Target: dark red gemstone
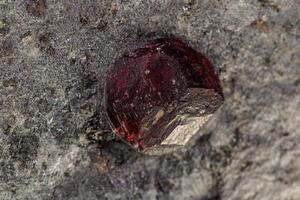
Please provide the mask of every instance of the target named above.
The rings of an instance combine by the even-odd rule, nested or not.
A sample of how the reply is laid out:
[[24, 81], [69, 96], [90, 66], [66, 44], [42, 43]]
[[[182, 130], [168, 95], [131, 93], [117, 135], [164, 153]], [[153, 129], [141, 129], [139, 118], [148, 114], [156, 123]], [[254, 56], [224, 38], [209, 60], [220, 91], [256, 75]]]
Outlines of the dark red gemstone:
[[172, 120], [172, 113], [177, 106], [177, 104], [189, 88], [204, 88], [211, 89], [223, 96], [218, 77], [215, 73], [213, 67], [208, 60], [203, 55], [192, 48], [179, 39], [175, 38], [161, 38], [150, 41], [143, 46], [132, 52], [126, 54], [117, 60], [113, 68], [108, 72], [106, 80], [106, 90], [105, 94], [106, 98], [105, 104], [108, 119], [115, 134], [120, 138], [125, 140], [131, 144], [136, 148], [141, 150], [145, 148], [158, 144], [170, 134], [174, 126], [169, 126]]

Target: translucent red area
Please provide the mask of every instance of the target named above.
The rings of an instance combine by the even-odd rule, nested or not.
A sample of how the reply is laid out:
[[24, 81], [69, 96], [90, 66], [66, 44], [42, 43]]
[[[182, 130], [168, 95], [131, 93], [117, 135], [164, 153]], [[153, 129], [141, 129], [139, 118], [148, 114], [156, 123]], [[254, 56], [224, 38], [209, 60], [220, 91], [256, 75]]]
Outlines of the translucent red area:
[[[222, 96], [222, 92], [218, 77], [208, 59], [194, 49], [190, 47], [181, 40], [176, 38], [161, 38], [150, 41], [143, 46], [132, 52], [126, 54], [117, 60], [113, 68], [107, 73], [105, 97], [106, 97], [105, 105], [108, 119], [115, 134], [120, 138], [131, 144], [136, 148], [141, 150], [147, 147], [150, 147], [161, 142], [173, 130], [162, 131], [164, 125], [173, 119], [168, 119], [168, 107], [172, 105], [174, 106], [181, 96], [185, 93], [188, 88], [204, 88], [213, 89]], [[164, 110], [164, 118], [160, 117], [161, 110]]]

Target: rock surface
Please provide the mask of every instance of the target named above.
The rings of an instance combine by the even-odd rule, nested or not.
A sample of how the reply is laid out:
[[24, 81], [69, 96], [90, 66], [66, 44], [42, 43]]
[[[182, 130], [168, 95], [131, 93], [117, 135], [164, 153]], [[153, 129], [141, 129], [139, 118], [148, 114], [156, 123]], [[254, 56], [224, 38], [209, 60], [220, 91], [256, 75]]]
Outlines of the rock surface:
[[[253, 199], [261, 200], [300, 199], [300, 134], [299, 130], [300, 114], [300, 6], [297, 0], [223, 0], [190, 0], [178, 1], [171, 0], [151, 1], [129, 0], [88, 0], [82, 1], [32, 0], [22, 1], [0, 0], [0, 200], [43, 199], [92, 199], [230, 199], [234, 200]], [[154, 32], [173, 34], [184, 39], [207, 56], [217, 68], [223, 86], [225, 103], [186, 147], [169, 155], [155, 156], [138, 154], [123, 143], [116, 141], [108, 130], [100, 109], [103, 91], [101, 86], [106, 71], [118, 57], [136, 41], [152, 36]]]

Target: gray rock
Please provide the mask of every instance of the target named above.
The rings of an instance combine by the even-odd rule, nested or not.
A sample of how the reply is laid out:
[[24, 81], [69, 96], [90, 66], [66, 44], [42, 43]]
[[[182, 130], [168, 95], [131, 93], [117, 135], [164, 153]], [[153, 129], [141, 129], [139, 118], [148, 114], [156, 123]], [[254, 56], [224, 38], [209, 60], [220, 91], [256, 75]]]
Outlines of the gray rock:
[[[284, 1], [276, 0], [225, 0], [179, 1], [169, 0], [151, 1], [129, 0], [92, 0], [78, 1], [34, 0], [22, 1], [0, 0], [0, 189], [0, 199], [77, 199], [252, 199], [299, 199], [300, 183], [300, 135], [299, 130], [300, 114], [300, 7], [297, 0]], [[225, 97], [225, 103], [191, 141], [182, 149], [167, 155], [155, 156], [139, 154], [124, 144], [115, 140], [107, 128], [101, 108], [104, 75], [115, 59], [138, 41], [152, 36], [156, 32], [172, 34], [187, 40], [189, 44], [202, 52], [212, 61], [220, 75]]]

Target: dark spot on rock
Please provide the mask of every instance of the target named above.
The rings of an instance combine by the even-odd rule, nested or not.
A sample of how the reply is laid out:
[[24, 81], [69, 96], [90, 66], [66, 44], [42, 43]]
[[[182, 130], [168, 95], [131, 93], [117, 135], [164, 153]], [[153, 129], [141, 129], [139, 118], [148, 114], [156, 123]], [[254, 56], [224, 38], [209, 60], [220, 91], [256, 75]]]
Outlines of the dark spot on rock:
[[278, 5], [274, 4], [271, 0], [258, 0], [262, 7], [265, 8], [270, 8], [275, 11], [278, 12], [280, 11], [280, 7], [279, 9]]
[[112, 140], [114, 141], [111, 141], [100, 142], [97, 144], [93, 144], [88, 147], [88, 153], [91, 159], [92, 163], [100, 173], [105, 173], [115, 168], [132, 162], [138, 158], [139, 154], [127, 145], [119, 141]]
[[38, 39], [38, 43], [39, 47], [41, 50], [41, 51], [45, 52], [50, 55], [54, 55], [55, 54], [55, 50], [53, 46], [54, 45], [54, 41], [53, 37], [54, 37], [52, 33], [43, 33], [45, 34], [41, 34]]
[[107, 22], [107, 18], [109, 15], [111, 11], [111, 7], [112, 7], [111, 1], [85, 1], [83, 2], [82, 2], [80, 7], [78, 10], [78, 21], [83, 27], [88, 29], [91, 30], [104, 30], [108, 23]]
[[0, 37], [2, 35], [6, 35], [9, 31], [9, 27], [7, 21], [4, 19], [0, 19]]
[[47, 170], [48, 166], [47, 167], [47, 163], [43, 162], [41, 168], [42, 166], [42, 170], [45, 170], [43, 171]]
[[250, 27], [256, 29], [261, 32], [267, 33], [269, 31], [269, 27], [268, 22], [261, 20], [256, 20], [252, 22], [251, 21]]
[[22, 164], [26, 166], [33, 159], [37, 156], [37, 153], [39, 145], [39, 139], [37, 136], [33, 135], [20, 135], [15, 133], [9, 137], [9, 151], [10, 155], [13, 160], [21, 162]]
[[20, 35], [20, 37], [19, 41], [21, 42], [28, 37], [32, 36], [32, 32], [30, 31], [29, 31], [25, 32], [25, 33]]
[[168, 34], [163, 32], [164, 31], [154, 31], [148, 32], [150, 31], [146, 29], [140, 26], [135, 29], [137, 30], [131, 30], [127, 31], [129, 35], [132, 32], [136, 34], [137, 39], [142, 40], [150, 40], [154, 38], [161, 37], [169, 37], [169, 35]]
[[290, 34], [294, 32], [295, 31], [295, 27], [292, 23], [288, 22], [286, 22], [283, 26], [283, 28], [286, 32]]
[[108, 22], [106, 20], [102, 19], [98, 21], [95, 26], [91, 27], [91, 29], [101, 30], [105, 30], [108, 24]]
[[245, 170], [249, 170], [249, 169], [253, 164], [254, 163], [250, 160], [246, 160], [246, 161], [243, 162], [245, 163], [241, 163], [240, 170], [242, 172], [247, 171]]
[[281, 131], [281, 136], [284, 137], [289, 137], [291, 135], [290, 132], [284, 131], [282, 133]]
[[106, 141], [112, 141], [110, 140], [114, 139], [114, 135], [112, 134], [109, 126], [106, 122], [105, 117], [101, 114], [100, 110], [99, 112], [95, 112], [93, 116], [89, 118], [83, 127], [83, 132], [85, 132], [89, 141], [95, 142]]
[[75, 58], [71, 58], [70, 61], [70, 65], [75, 65], [76, 61], [76, 59]]
[[27, 6], [26, 6], [28, 13], [30, 13], [32, 15], [36, 17], [40, 17], [44, 15], [45, 13], [46, 7], [47, 9], [46, 5], [45, 0], [28, 0], [27, 2]]
[[4, 41], [0, 43], [0, 58], [10, 58], [12, 56], [13, 52], [13, 46], [11, 41], [9, 40], [4, 40]]
[[270, 66], [272, 62], [271, 58], [270, 57], [266, 57], [265, 59], [264, 57], [264, 61], [265, 65]]
[[64, 176], [67, 177], [71, 176], [70, 175], [70, 173], [68, 172], [64, 172]]
[[97, 83], [98, 83], [98, 80], [95, 74], [88, 74], [84, 75], [82, 82], [83, 80], [83, 87], [87, 89], [90, 88]]
[[79, 22], [84, 25], [88, 24], [90, 20], [89, 21], [89, 17], [82, 14], [80, 14], [79, 18]]
[[16, 79], [12, 78], [13, 79], [9, 79], [3, 80], [3, 86], [6, 87], [16, 87], [17, 86], [17, 82]]
[[52, 106], [51, 105], [48, 101], [49, 100], [44, 99], [40, 99], [35, 103], [37, 103], [37, 107], [39, 111], [40, 112], [45, 114], [51, 111], [52, 110]]
[[3, 132], [5, 135], [9, 135], [12, 131], [11, 132], [12, 128], [8, 123], [4, 123], [6, 124], [3, 124]]
[[0, 164], [0, 180], [6, 182], [10, 181], [14, 176], [15, 174], [15, 169], [13, 163], [8, 163], [1, 161]]
[[157, 174], [155, 178], [155, 187], [158, 191], [160, 195], [164, 195], [169, 193], [169, 192], [174, 186], [174, 184], [172, 183], [166, 178], [159, 174]]
[[16, 87], [18, 83], [17, 79], [15, 78], [11, 78], [3, 80], [3, 86], [6, 87]]
[[300, 86], [300, 78], [298, 79], [294, 82], [294, 85], [298, 87]]
[[116, 15], [118, 11], [118, 9], [117, 4], [113, 3], [111, 7], [111, 13], [114, 15]]
[[11, 127], [9, 124], [9, 122], [5, 119], [3, 118], [5, 117], [0, 117], [0, 134], [3, 133], [3, 134], [8, 135], [10, 131]]
[[87, 103], [84, 103], [79, 106], [80, 108], [81, 113], [89, 113], [93, 111], [93, 104], [89, 102], [85, 102]]
[[107, 21], [101, 20], [97, 25], [97, 29], [101, 30], [107, 27], [108, 23]]
[[194, 5], [196, 2], [195, 0], [185, 0], [185, 3], [190, 6]]

